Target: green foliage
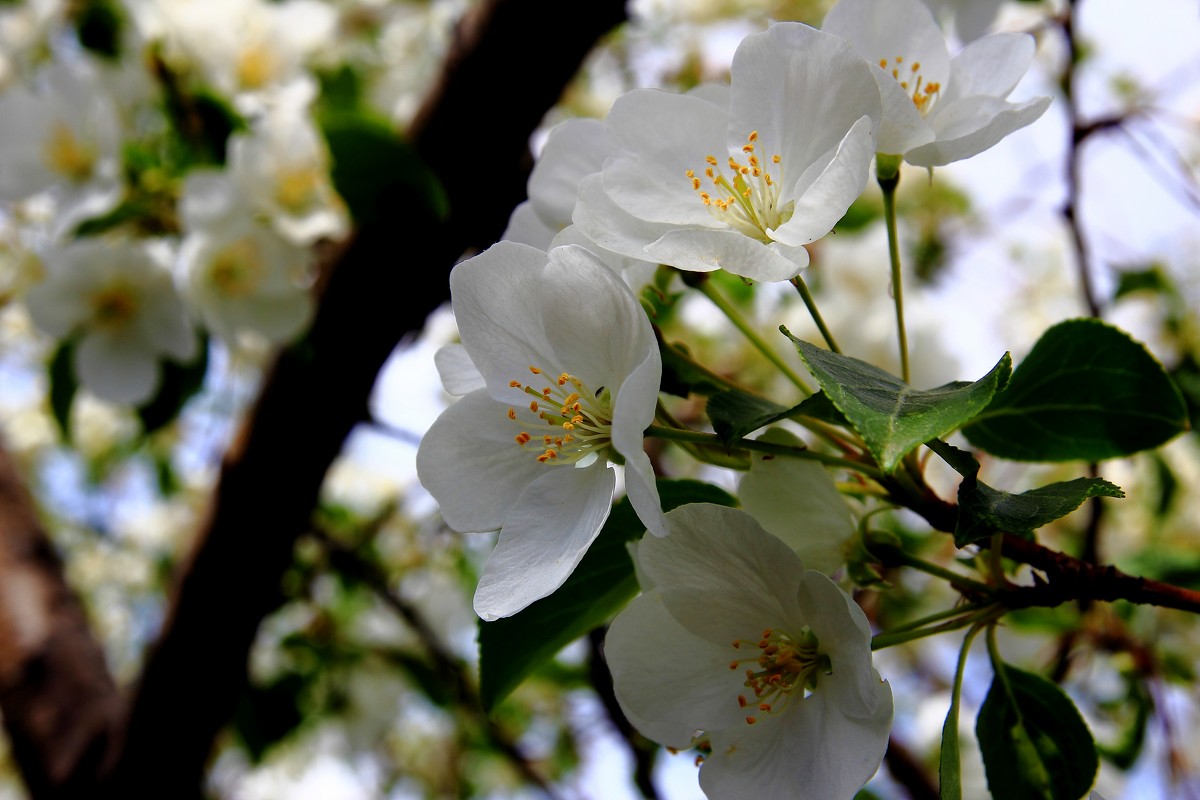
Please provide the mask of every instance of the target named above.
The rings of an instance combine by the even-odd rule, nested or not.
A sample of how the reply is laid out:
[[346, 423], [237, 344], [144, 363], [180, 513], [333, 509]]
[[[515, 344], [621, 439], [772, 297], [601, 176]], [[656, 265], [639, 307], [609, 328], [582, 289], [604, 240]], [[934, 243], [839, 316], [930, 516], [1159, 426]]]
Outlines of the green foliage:
[[234, 716], [233, 729], [253, 763], [259, 763], [271, 748], [289, 736], [302, 723], [304, 718], [298, 702], [300, 695], [307, 690], [311, 681], [311, 676], [294, 673], [288, 673], [265, 685], [250, 684], [245, 688]]
[[368, 112], [352, 111], [331, 111], [321, 115], [319, 123], [331, 153], [333, 185], [347, 204], [356, 223], [360, 225], [392, 220], [396, 209], [422, 209], [432, 219], [444, 219], [448, 213], [448, 201], [444, 189], [433, 172], [390, 124]]
[[61, 342], [50, 359], [48, 370], [49, 385], [48, 396], [51, 412], [63, 439], [70, 439], [70, 412], [78, 386], [73, 365], [75, 339], [66, 339]]
[[999, 531], [1028, 536], [1041, 527], [1072, 512], [1090, 497], [1105, 497], [1124, 498], [1124, 492], [1117, 486], [1101, 478], [1082, 477], [1068, 481], [1049, 484], [1020, 494], [1014, 494], [992, 488], [977, 479], [980, 463], [970, 454], [939, 441], [933, 441], [928, 445], [964, 477], [958, 489], [959, 514], [954, 534], [956, 546], [962, 547], [986, 538], [994, 532]]
[[114, 61], [121, 56], [121, 39], [126, 21], [120, 8], [114, 3], [107, 0], [92, 0], [83, 4], [75, 19], [76, 30], [79, 41], [86, 49], [103, 58]]
[[795, 343], [802, 359], [834, 406], [850, 421], [882, 468], [890, 473], [906, 454], [925, 442], [956, 430], [984, 409], [1008, 379], [1011, 361], [1006, 353], [990, 372], [975, 383], [956, 382], [930, 390], [916, 390], [893, 375], [867, 362], [828, 351], [796, 338], [781, 326], [782, 331]]
[[1131, 454], [1159, 446], [1190, 427], [1182, 396], [1159, 362], [1142, 345], [1117, 328], [1095, 319], [1076, 319], [1057, 324], [1046, 331], [1014, 373], [1009, 384], [963, 432], [974, 445], [996, 456], [1023, 461], [1097, 461]]
[[[515, 616], [479, 624], [480, 668], [480, 692], [483, 705], [489, 712], [539, 666], [557, 654], [563, 647], [608, 621], [637, 594], [638, 585], [627, 546], [646, 531], [626, 497], [616, 504], [601, 531], [578, 566], [564, 584], [551, 595], [534, 603]], [[692, 480], [660, 480], [657, 485], [664, 512], [687, 503], [715, 503], [728, 506], [737, 505], [734, 498], [715, 486]]]
[[1098, 760], [1092, 736], [1074, 704], [1059, 686], [1035, 674], [1023, 671], [994, 659], [995, 676], [977, 718], [976, 731], [984, 763], [989, 789], [995, 800], [1080, 800], [1092, 786], [1098, 767]]
[[711, 397], [707, 404], [707, 412], [716, 433], [724, 442], [729, 443], [765, 426], [789, 416], [791, 409], [755, 395], [735, 390], [725, 390]]
[[145, 434], [150, 434], [164, 427], [177, 417], [188, 400], [198, 393], [203, 386], [208, 366], [208, 337], [204, 337], [199, 346], [199, 355], [192, 361], [185, 364], [165, 359], [161, 365], [161, 381], [155, 396], [136, 410]]

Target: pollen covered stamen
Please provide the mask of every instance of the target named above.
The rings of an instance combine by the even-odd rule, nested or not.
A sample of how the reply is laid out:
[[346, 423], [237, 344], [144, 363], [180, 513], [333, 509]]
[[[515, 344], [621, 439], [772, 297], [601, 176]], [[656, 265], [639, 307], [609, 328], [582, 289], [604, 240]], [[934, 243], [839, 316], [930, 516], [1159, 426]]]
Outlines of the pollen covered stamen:
[[[539, 388], [513, 379], [508, 386], [534, 397], [527, 407], [529, 414], [525, 414], [515, 406], [508, 409], [507, 417], [520, 423], [523, 429], [513, 438], [517, 445], [528, 452], [535, 453], [538, 461], [545, 464], [565, 464], [586, 466], [604, 453], [611, 443], [611, 393], [603, 386], [593, 391], [575, 376], [564, 372], [555, 377], [535, 366], [530, 366], [529, 371], [550, 385]], [[554, 431], [540, 436], [530, 434], [527, 429], [538, 428], [543, 429], [549, 425]]]
[[[715, 189], [711, 194], [702, 189], [702, 182], [694, 170], [687, 170], [685, 174], [703, 203], [717, 219], [747, 235], [765, 243], [772, 241], [768, 232], [777, 228], [791, 217], [792, 205], [780, 205], [780, 183], [765, 169], [756, 152], [758, 145], [758, 131], [752, 131], [741, 149], [741, 160], [729, 155], [727, 162], [729, 176], [722, 170], [716, 156], [708, 155], [705, 159], [707, 166], [703, 173]], [[771, 157], [771, 162], [782, 173], [781, 156], [777, 154]]]
[[765, 629], [758, 640], [735, 640], [732, 646], [740, 651], [753, 650], [751, 655], [731, 661], [728, 668], [735, 670], [745, 667], [746, 679], [743, 684], [749, 691], [736, 697], [739, 708], [758, 712], [745, 717], [746, 724], [755, 724], [761, 715], [775, 712], [798, 694], [801, 699], [816, 687], [820, 676], [831, 674], [830, 658], [820, 652], [817, 637], [806, 627], [796, 639], [776, 629]]
[[897, 56], [893, 59], [881, 58], [879, 62], [880, 67], [890, 74], [912, 99], [914, 104], [922, 116], [928, 114], [940, 93], [940, 83], [935, 81], [925, 82], [921, 73], [921, 64], [918, 60], [906, 66], [904, 56]]

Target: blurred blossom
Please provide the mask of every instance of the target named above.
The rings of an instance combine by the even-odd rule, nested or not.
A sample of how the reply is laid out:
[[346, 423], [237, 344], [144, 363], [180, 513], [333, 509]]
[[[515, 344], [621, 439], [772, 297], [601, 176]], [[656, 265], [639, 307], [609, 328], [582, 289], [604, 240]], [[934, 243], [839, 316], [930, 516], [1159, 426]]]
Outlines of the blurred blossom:
[[296, 84], [313, 84], [312, 78], [305, 70], [306, 61], [328, 43], [335, 29], [336, 15], [332, 6], [318, 0], [285, 0], [281, 3], [262, 0], [158, 0], [146, 11], [148, 37], [162, 34], [168, 47], [167, 56], [176, 68], [194, 68], [203, 81], [233, 100], [235, 107], [243, 113], [255, 112], [278, 93], [296, 89]]
[[282, 237], [244, 203], [246, 199], [228, 175], [211, 172], [193, 172], [186, 182], [180, 210], [187, 233], [180, 250], [181, 277], [187, 302], [208, 330], [232, 344], [243, 333], [255, 333], [274, 343], [288, 342], [308, 326], [315, 306], [309, 287], [311, 280], [311, 251]]
[[39, 70], [29, 81], [15, 84], [0, 93], [0, 200], [17, 201], [53, 189], [64, 213], [73, 216], [72, 209], [84, 205], [89, 213], [97, 213], [114, 205], [120, 197], [119, 152], [122, 136], [112, 100], [102, 89], [93, 71], [84, 62], [68, 63], [53, 62]]
[[74, 340], [73, 369], [80, 383], [102, 398], [119, 403], [138, 404], [151, 398], [160, 382], [159, 360], [165, 356], [186, 362], [196, 355], [197, 340], [167, 267], [145, 242], [86, 238], [46, 253], [47, 280], [30, 290], [26, 303], [36, 325], [54, 338]]

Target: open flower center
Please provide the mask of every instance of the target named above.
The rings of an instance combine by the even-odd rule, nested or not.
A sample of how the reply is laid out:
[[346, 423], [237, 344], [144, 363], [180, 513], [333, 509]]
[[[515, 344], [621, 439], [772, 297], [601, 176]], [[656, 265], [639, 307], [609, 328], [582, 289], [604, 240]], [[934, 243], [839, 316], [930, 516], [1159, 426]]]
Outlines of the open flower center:
[[816, 687], [820, 675], [832, 673], [829, 656], [820, 653], [818, 639], [806, 626], [798, 637], [794, 638], [779, 630], [765, 629], [757, 640], [736, 640], [731, 644], [740, 654], [749, 651], [749, 655], [732, 660], [728, 666], [732, 671], [744, 667], [746, 679], [744, 685], [748, 691], [737, 698], [739, 706], [748, 712], [745, 720], [747, 724], [755, 724], [761, 715], [777, 711], [793, 697], [803, 698]]
[[[714, 155], [707, 155], [703, 175], [713, 187], [711, 192], [705, 189], [705, 181], [690, 168], [685, 173], [699, 197], [715, 218], [746, 235], [765, 243], [772, 242], [770, 233], [788, 220], [792, 216], [793, 204], [780, 205], [780, 181], [772, 176], [756, 152], [758, 132], [752, 130], [742, 148], [741, 160], [731, 155], [727, 160], [728, 176]], [[770, 157], [769, 161], [781, 180], [783, 170], [779, 154]]]
[[43, 153], [46, 163], [51, 170], [75, 182], [87, 181], [92, 175], [96, 159], [95, 153], [75, 136], [73, 132], [62, 122], [57, 122], [45, 142]]
[[311, 206], [317, 198], [321, 183], [322, 173], [316, 168], [309, 165], [296, 168], [284, 170], [276, 180], [275, 199], [284, 210], [293, 213], [299, 213]]
[[90, 297], [93, 323], [98, 327], [113, 330], [124, 328], [138, 313], [138, 297], [131, 288], [123, 285], [112, 285], [102, 289]]
[[262, 277], [262, 255], [252, 241], [243, 239], [232, 243], [217, 252], [209, 266], [208, 277], [211, 284], [218, 292], [228, 297], [243, 297], [253, 294], [260, 284]]
[[510, 387], [521, 391], [533, 398], [526, 407], [509, 407], [507, 414], [510, 419], [519, 423], [522, 429], [514, 440], [520, 448], [535, 454], [538, 461], [545, 464], [570, 464], [581, 467], [590, 465], [611, 448], [612, 398], [609, 388], [601, 386], [593, 390], [573, 375], [564, 372], [555, 377], [538, 367], [530, 365], [529, 370], [543, 385], [524, 384], [516, 379], [509, 382]]
[[893, 59], [881, 58], [878, 64], [885, 72], [889, 72], [892, 76], [912, 99], [914, 104], [922, 116], [928, 115], [940, 92], [940, 83], [935, 81], [925, 82], [921, 72], [921, 64], [918, 60], [907, 64], [903, 56], [897, 56]]
[[259, 41], [245, 46], [238, 55], [235, 66], [236, 81], [243, 89], [252, 91], [261, 89], [271, 83], [280, 69], [279, 59], [268, 42]]

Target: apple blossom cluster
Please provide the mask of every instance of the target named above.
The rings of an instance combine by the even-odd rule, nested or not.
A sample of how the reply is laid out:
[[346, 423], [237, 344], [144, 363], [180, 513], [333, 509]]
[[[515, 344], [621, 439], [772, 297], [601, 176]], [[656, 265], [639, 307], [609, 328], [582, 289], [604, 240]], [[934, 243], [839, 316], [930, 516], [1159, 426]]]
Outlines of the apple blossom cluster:
[[[757, 453], [737, 487], [741, 510], [693, 502], [664, 514], [642, 438], [653, 425], [671, 423], [658, 398], [663, 368], [653, 326], [636, 294], [664, 269], [696, 274], [723, 270], [750, 282], [792, 281], [810, 262], [809, 246], [832, 231], [866, 187], [874, 165], [937, 167], [977, 154], [1044, 113], [1049, 97], [1016, 103], [1006, 100], [1032, 61], [1035, 43], [1026, 34], [996, 34], [976, 39], [952, 58], [932, 13], [918, 0], [839, 0], [820, 28], [780, 21], [740, 42], [727, 85], [703, 84], [685, 93], [640, 88], [618, 97], [604, 120], [573, 119], [552, 129], [529, 181], [529, 199], [513, 212], [506, 239], [454, 268], [449, 284], [461, 341], [440, 351], [437, 363], [447, 391], [458, 396], [425, 435], [417, 456], [418, 474], [453, 530], [499, 533], [475, 592], [475, 612], [488, 621], [515, 615], [564, 586], [609, 517], [618, 476], [648, 536], [632, 546], [641, 594], [612, 620], [605, 649], [620, 707], [641, 733], [671, 748], [698, 748], [701, 786], [709, 797], [851, 797], [873, 776], [887, 747], [892, 715], [891, 689], [872, 666], [870, 623], [850, 594], [846, 568], [859, 522], [824, 464]], [[804, 450], [805, 444], [784, 427], [771, 427], [757, 439], [765, 452]]]
[[[0, 200], [24, 267], [12, 299], [23, 299], [34, 324], [69, 354], [75, 381], [98, 397], [120, 404], [143, 405], [158, 392], [164, 358], [185, 366], [196, 361], [210, 335], [235, 348], [254, 341], [276, 344], [292, 341], [306, 329], [313, 314], [314, 243], [342, 238], [348, 231], [348, 213], [331, 185], [328, 150], [312, 116], [317, 84], [303, 63], [332, 31], [336, 18], [328, 4], [304, 0], [282, 3], [230, 0], [218, 4], [164, 1], [137, 6], [134, 29], [118, 44], [153, 55], [110, 62], [84, 50], [60, 54], [53, 60], [15, 64], [0, 90]], [[196, 98], [211, 90], [224, 95], [233, 105], [220, 113], [233, 130], [221, 149], [206, 143]], [[43, 19], [50, 44], [59, 7]], [[157, 142], [158, 152], [139, 151], [146, 141]], [[181, 130], [172, 139], [163, 132], [174, 126]]]

